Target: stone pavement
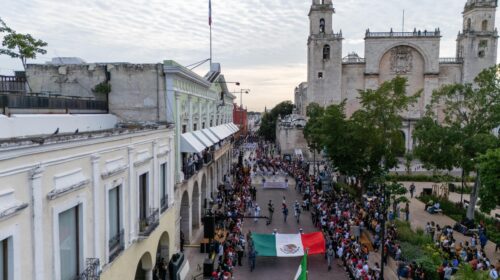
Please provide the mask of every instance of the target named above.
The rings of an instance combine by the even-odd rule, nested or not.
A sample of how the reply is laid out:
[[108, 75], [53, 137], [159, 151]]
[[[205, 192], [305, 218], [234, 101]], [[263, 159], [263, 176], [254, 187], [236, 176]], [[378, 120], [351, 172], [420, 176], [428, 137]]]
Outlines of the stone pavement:
[[[441, 214], [430, 214], [424, 210], [426, 206], [422, 202], [415, 198], [412, 198], [410, 204], [410, 219], [411, 225], [413, 229], [422, 228], [420, 229], [425, 229], [426, 223], [433, 221], [443, 227], [447, 225], [453, 226], [456, 222], [449, 217]], [[490, 241], [488, 241], [485, 251], [488, 258], [493, 261], [500, 259], [500, 252], [495, 252], [495, 246], [497, 245]], [[415, 196], [420, 194], [420, 193], [424, 187], [431, 187], [433, 183], [415, 183], [416, 189]], [[470, 241], [470, 237], [465, 236], [460, 233], [455, 231], [454, 236], [457, 241], [460, 242]], [[403, 184], [408, 188], [412, 182], [404, 182]], [[400, 218], [404, 219], [404, 213], [402, 213]], [[410, 198], [410, 194], [408, 192], [407, 197]], [[401, 209], [405, 206], [401, 205]], [[458, 193], [458, 200], [460, 195]]]

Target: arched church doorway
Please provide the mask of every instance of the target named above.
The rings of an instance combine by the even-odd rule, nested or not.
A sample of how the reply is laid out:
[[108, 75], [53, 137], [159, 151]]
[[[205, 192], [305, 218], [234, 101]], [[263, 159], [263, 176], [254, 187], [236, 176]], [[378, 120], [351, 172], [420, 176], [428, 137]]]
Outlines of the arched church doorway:
[[161, 236], [158, 243], [156, 254], [156, 262], [155, 266], [153, 270], [153, 274], [160, 279], [167, 279], [167, 272], [168, 264], [170, 256], [169, 247], [169, 237], [168, 232], [164, 232]]
[[152, 278], [152, 267], [153, 269], [152, 262], [152, 258], [150, 253], [146, 252], [141, 258], [137, 265], [135, 276], [134, 280], [151, 280]]

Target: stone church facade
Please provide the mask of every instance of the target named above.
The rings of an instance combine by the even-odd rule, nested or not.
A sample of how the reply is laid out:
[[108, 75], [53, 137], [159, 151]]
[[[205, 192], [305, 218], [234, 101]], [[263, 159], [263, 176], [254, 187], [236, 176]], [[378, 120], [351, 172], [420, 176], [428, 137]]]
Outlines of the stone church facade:
[[300, 114], [305, 115], [307, 105], [313, 102], [326, 106], [339, 103], [346, 99], [346, 113], [350, 115], [360, 108], [358, 90], [375, 89], [381, 84], [399, 75], [408, 78], [407, 94], [413, 94], [422, 89], [422, 93], [416, 105], [403, 114], [405, 120], [403, 132], [405, 136], [407, 149], [411, 150], [413, 146], [412, 133], [414, 124], [424, 113], [426, 105], [430, 103], [433, 91], [444, 85], [455, 83], [471, 83], [481, 70], [495, 65], [497, 60], [497, 49], [498, 33], [495, 27], [495, 16], [498, 0], [467, 0], [463, 13], [463, 26], [457, 37], [456, 57], [444, 58], [440, 57], [440, 45], [441, 33], [439, 29], [431, 30], [415, 30], [408, 32], [373, 32], [366, 29], [365, 38], [365, 53], [363, 58], [354, 53], [342, 58], [342, 42], [344, 38], [342, 32], [337, 33], [333, 32], [333, 15], [335, 11], [331, 0], [313, 0], [309, 14], [310, 24], [310, 34], [308, 40], [308, 70], [307, 83], [301, 83], [295, 90], [295, 106]]

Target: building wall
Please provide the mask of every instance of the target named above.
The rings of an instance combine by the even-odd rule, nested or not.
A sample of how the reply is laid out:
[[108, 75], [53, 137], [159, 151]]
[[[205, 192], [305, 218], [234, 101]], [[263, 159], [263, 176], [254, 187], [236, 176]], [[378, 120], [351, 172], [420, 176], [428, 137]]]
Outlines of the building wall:
[[[138, 237], [138, 176], [144, 172], [149, 172], [149, 206], [156, 209], [160, 208], [159, 183], [159, 164], [167, 161], [167, 188], [171, 195], [169, 199], [170, 209], [174, 204], [173, 133], [171, 129], [162, 128], [158, 129], [125, 133], [106, 134], [38, 146], [13, 146], [0, 154], [0, 194], [11, 189], [15, 190], [9, 197], [9, 201], [27, 202], [27, 207], [6, 218], [0, 219], [0, 237], [7, 234], [10, 228], [14, 229], [14, 253], [15, 267], [22, 265], [22, 269], [15, 269], [15, 279], [59, 279], [60, 266], [58, 213], [80, 204], [82, 222], [81, 229], [83, 257], [82, 267], [86, 258], [99, 258], [104, 273], [102, 279], [118, 279], [107, 275], [134, 275], [137, 264], [126, 263], [121, 259], [132, 259], [141, 252], [155, 256], [158, 243], [157, 236], [166, 231], [171, 236], [175, 235], [175, 210], [168, 210], [161, 214], [161, 223], [150, 237], [143, 239]], [[109, 265], [108, 235], [108, 190], [118, 185], [122, 185], [121, 216], [124, 233], [125, 250]], [[170, 240], [171, 256], [175, 251], [175, 244]]]
[[123, 120], [130, 121], [166, 121], [167, 104], [165, 96], [165, 82], [162, 64], [141, 64], [115, 63], [113, 64], [87, 64], [65, 65], [54, 65], [48, 64], [44, 65], [30, 64], [27, 68], [27, 77], [34, 92], [40, 92], [58, 94], [65, 96], [77, 96], [102, 100], [107, 100], [105, 95], [92, 92], [95, 86], [108, 80], [112, 88], [108, 96], [109, 110]]

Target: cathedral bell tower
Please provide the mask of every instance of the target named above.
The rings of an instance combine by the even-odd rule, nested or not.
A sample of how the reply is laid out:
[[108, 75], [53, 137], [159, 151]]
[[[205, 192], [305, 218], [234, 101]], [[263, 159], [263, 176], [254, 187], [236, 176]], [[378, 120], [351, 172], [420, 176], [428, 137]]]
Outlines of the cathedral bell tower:
[[463, 83], [472, 83], [474, 79], [483, 69], [491, 67], [495, 65], [497, 60], [497, 51], [498, 33], [495, 27], [495, 17], [498, 0], [467, 0], [463, 14], [463, 29], [459, 34], [457, 40], [457, 57], [463, 58]]
[[337, 104], [342, 101], [341, 92], [342, 62], [342, 32], [335, 34], [332, 27], [333, 15], [335, 11], [332, 4], [332, 0], [312, 0], [312, 5], [309, 13], [310, 25], [310, 34], [308, 40], [308, 83], [307, 104], [314, 102], [322, 106], [327, 106], [331, 104]]

